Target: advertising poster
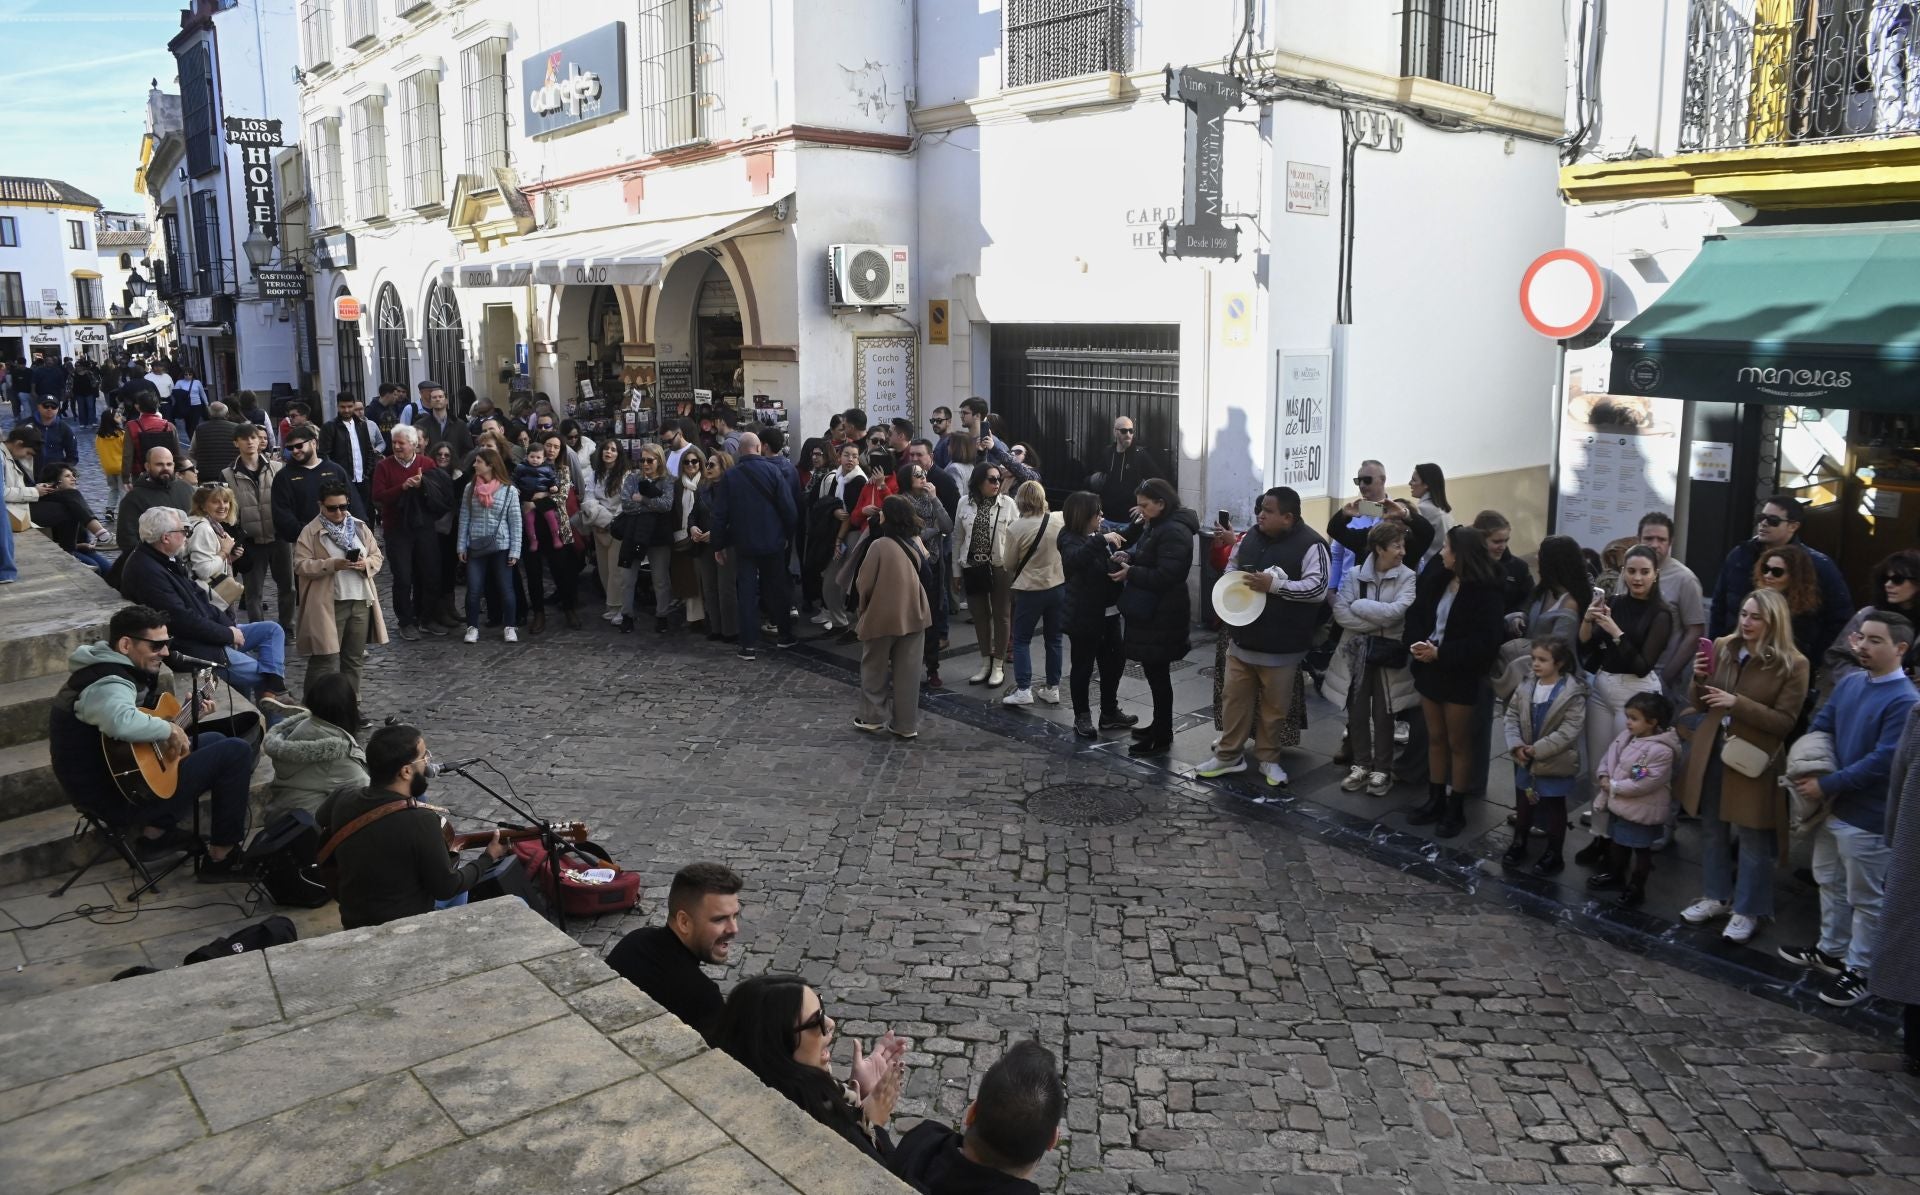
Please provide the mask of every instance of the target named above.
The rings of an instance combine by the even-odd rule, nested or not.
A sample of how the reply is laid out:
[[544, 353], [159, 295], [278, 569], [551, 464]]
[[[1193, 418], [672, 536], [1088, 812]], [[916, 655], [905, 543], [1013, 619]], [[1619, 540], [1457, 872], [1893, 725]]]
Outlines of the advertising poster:
[[1684, 403], [1678, 400], [1604, 394], [1572, 394], [1563, 411], [1558, 455], [1559, 470], [1558, 499], [1554, 531], [1574, 538], [1583, 547], [1598, 551], [1614, 540], [1637, 535], [1640, 518], [1649, 511], [1673, 512], [1677, 493]]
[[1303, 499], [1327, 496], [1328, 484], [1332, 355], [1330, 349], [1279, 353], [1271, 474], [1275, 484], [1294, 488]]

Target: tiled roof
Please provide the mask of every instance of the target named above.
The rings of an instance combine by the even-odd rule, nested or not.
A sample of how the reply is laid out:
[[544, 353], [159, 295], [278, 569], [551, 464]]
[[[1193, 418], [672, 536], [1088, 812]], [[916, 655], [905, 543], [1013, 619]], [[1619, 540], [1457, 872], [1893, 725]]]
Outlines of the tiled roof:
[[144, 248], [149, 244], [150, 233], [145, 231], [131, 231], [108, 230], [97, 233], [97, 243], [102, 248]]
[[0, 201], [32, 203], [59, 203], [83, 205], [97, 208], [102, 205], [98, 199], [59, 180], [16, 176], [0, 176]]

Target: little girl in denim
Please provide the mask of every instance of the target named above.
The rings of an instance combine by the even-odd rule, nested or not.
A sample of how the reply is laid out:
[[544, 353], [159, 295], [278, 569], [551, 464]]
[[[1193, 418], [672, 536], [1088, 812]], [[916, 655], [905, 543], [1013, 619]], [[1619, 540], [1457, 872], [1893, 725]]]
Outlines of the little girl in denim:
[[1534, 638], [1530, 652], [1532, 674], [1511, 695], [1505, 717], [1505, 733], [1508, 750], [1515, 763], [1516, 813], [1513, 843], [1501, 861], [1515, 868], [1524, 862], [1529, 836], [1537, 822], [1548, 843], [1533, 868], [1537, 875], [1550, 876], [1564, 870], [1563, 848], [1567, 823], [1567, 800], [1574, 793], [1586, 713], [1587, 690], [1567, 642], [1557, 636]]

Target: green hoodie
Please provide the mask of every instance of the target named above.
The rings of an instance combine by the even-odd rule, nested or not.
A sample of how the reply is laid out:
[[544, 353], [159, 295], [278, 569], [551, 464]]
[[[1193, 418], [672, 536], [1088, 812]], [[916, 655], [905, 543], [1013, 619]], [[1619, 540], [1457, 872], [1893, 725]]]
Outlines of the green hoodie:
[[296, 808], [316, 812], [329, 794], [342, 786], [364, 787], [370, 783], [363, 749], [349, 732], [306, 712], [292, 715], [267, 732], [262, 749], [274, 764], [272, 802], [266, 814], [267, 818]]
[[[119, 676], [107, 676], [95, 681], [79, 694], [74, 705], [75, 716], [107, 737], [124, 742], [157, 743], [169, 739], [173, 723], [142, 712], [137, 705], [138, 691], [133, 680]], [[113, 650], [104, 642], [77, 647], [69, 658], [70, 673], [99, 664], [115, 664], [129, 668], [135, 667], [129, 658]]]

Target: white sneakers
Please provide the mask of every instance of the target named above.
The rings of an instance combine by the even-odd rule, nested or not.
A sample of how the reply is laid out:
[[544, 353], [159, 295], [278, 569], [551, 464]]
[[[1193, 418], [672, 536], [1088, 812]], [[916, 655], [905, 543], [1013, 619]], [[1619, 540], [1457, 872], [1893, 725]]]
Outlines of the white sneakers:
[[1371, 796], [1385, 796], [1391, 791], [1394, 781], [1390, 773], [1382, 771], [1378, 771], [1369, 773], [1366, 791]]
[[1740, 943], [1748, 942], [1758, 930], [1758, 919], [1735, 913], [1730, 919], [1722, 935], [1725, 940]]
[[621, 616], [621, 610], [618, 608], [610, 608], [603, 613], [602, 618], [611, 623], [617, 623]]
[[503, 637], [504, 641], [510, 643], [515, 643], [519, 642], [516, 628], [511, 626], [504, 627]]
[[1002, 704], [1008, 706], [1028, 706], [1034, 704], [1035, 699], [1033, 691], [1027, 688], [1018, 688], [1002, 697]]
[[1350, 767], [1349, 773], [1343, 780], [1340, 786], [1343, 791], [1352, 792], [1360, 790], [1367, 784], [1370, 774], [1368, 767], [1364, 765], [1355, 765]]
[[1260, 773], [1269, 787], [1281, 787], [1288, 783], [1289, 777], [1280, 764], [1276, 762], [1261, 762], [1260, 767]]
[[468, 626], [463, 635], [463, 641], [469, 644], [478, 643], [480, 635], [479, 628], [475, 626]]
[[1699, 924], [1712, 920], [1728, 916], [1731, 912], [1731, 906], [1727, 903], [1703, 897], [1682, 911], [1681, 917], [1690, 924]]
[[1245, 772], [1249, 766], [1245, 755], [1231, 762], [1223, 762], [1215, 757], [1196, 770], [1196, 775], [1205, 778], [1213, 778]]
[[1035, 689], [1035, 694], [1040, 701], [1055, 705], [1060, 704], [1060, 694], [1057, 686], [1050, 685], [1048, 686], [1040, 686]]

